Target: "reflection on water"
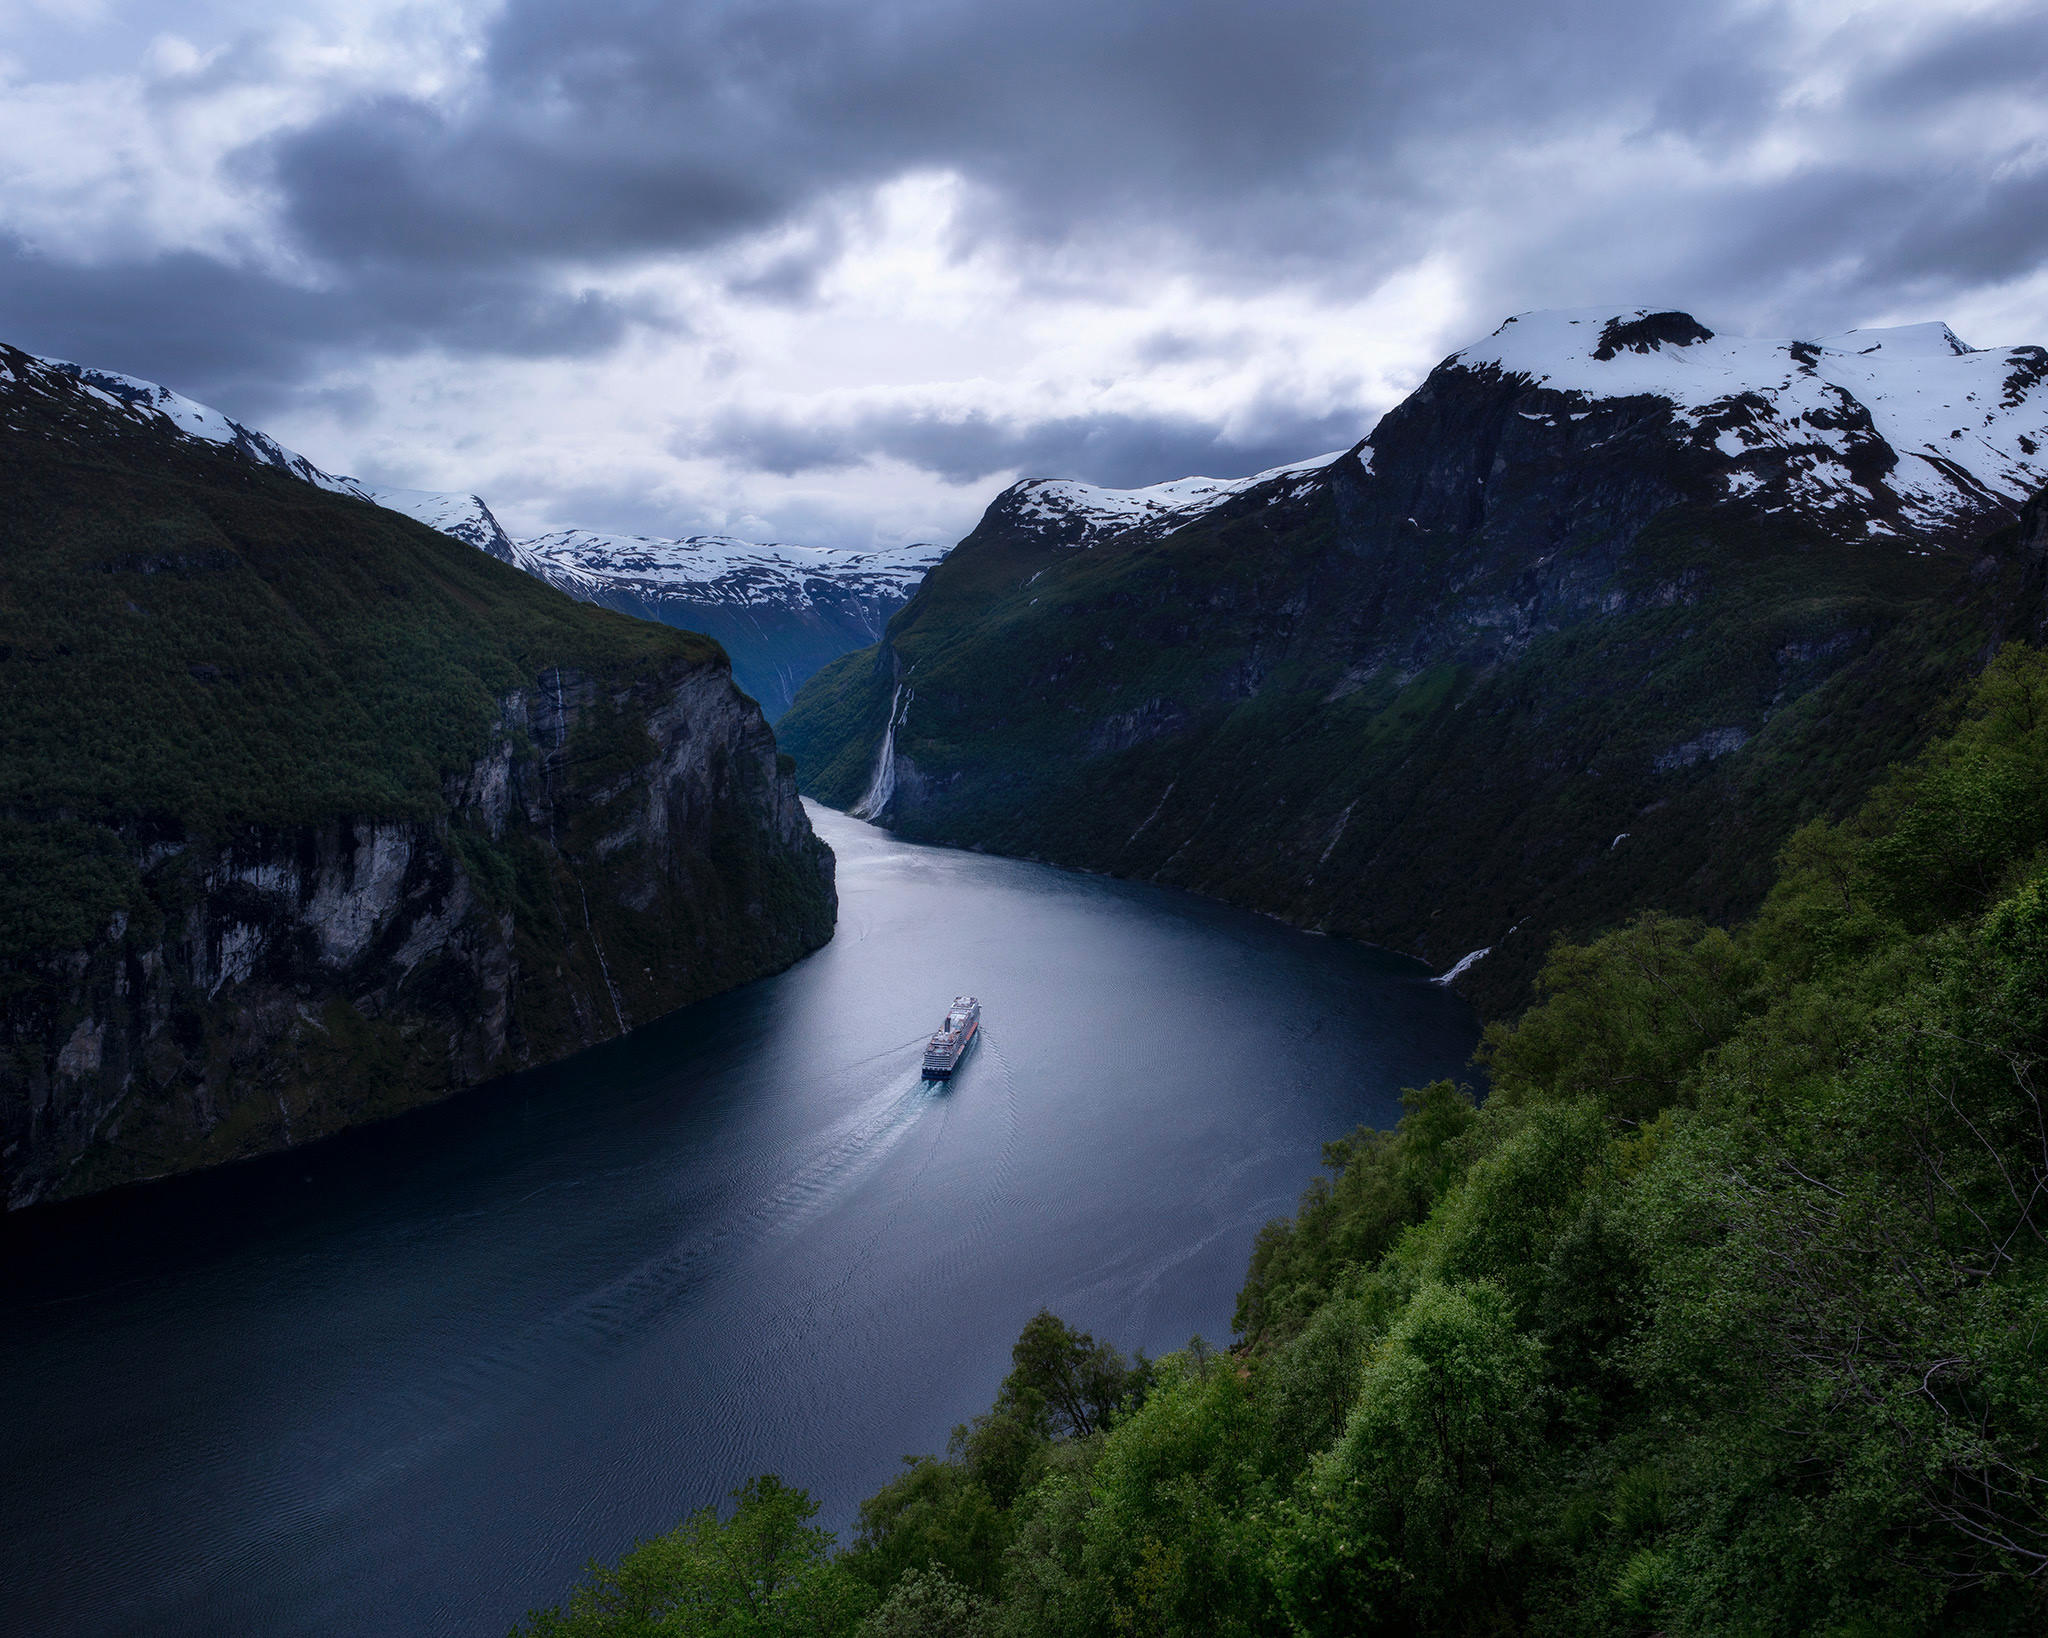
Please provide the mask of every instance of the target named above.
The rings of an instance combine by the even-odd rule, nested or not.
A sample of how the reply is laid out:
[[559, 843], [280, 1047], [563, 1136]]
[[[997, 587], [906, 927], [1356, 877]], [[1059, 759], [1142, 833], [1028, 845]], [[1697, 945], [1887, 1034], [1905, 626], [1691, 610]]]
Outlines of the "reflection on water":
[[[1179, 895], [985, 856], [918, 848], [814, 807], [840, 860], [841, 920], [834, 944], [786, 974], [679, 1014], [567, 1063], [311, 1150], [11, 1223], [0, 1247], [1, 1567], [10, 1623], [65, 1634], [501, 1633], [531, 1604], [554, 1601], [589, 1556], [609, 1556], [761, 1470], [807, 1485], [839, 1528], [904, 1453], [942, 1448], [950, 1426], [986, 1406], [1019, 1326], [1041, 1303], [1128, 1348], [1223, 1337], [1256, 1227], [1290, 1207], [1327, 1137], [1397, 1117], [1399, 1087], [1460, 1070], [1474, 1039], [1468, 1012], [1411, 963]], [[921, 1044], [960, 993], [983, 1000], [982, 1036], [950, 1083], [920, 1079]]]

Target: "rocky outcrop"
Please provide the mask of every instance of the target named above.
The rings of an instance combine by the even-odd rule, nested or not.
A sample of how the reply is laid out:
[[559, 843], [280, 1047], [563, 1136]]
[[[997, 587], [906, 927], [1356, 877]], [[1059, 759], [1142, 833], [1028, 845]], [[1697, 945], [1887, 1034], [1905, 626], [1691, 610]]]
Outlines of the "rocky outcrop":
[[13, 964], [0, 1021], [0, 1138], [9, 1207], [289, 1147], [606, 1039], [685, 1003], [786, 965], [830, 937], [834, 912], [831, 853], [814, 836], [759, 711], [737, 691], [724, 664], [688, 661], [623, 688], [574, 670], [548, 671], [503, 698], [488, 753], [445, 779], [446, 817], [396, 821], [368, 815], [292, 827], [234, 826], [213, 835], [162, 824], [124, 826], [121, 837], [141, 891], [90, 943]]

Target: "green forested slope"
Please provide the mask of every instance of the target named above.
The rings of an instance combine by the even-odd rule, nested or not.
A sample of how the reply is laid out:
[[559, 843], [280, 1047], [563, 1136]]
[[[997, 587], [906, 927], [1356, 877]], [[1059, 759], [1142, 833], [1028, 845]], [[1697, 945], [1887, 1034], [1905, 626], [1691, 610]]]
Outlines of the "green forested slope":
[[831, 859], [810, 831], [770, 735], [713, 641], [583, 604], [425, 525], [182, 433], [14, 350], [0, 348], [0, 1131], [0, 1189], [11, 1206], [262, 1152], [404, 1108], [523, 1064], [547, 1061], [709, 993], [786, 965], [831, 935]]
[[1482, 1109], [1446, 1083], [1411, 1093], [1401, 1129], [1334, 1142], [1296, 1217], [1261, 1234], [1238, 1310], [1239, 1345], [1132, 1365], [1043, 1315], [1020, 1338], [1014, 1371], [992, 1411], [868, 1502], [849, 1552], [803, 1530], [800, 1495], [753, 1490], [729, 1525], [708, 1512], [532, 1625], [546, 1633], [1186, 1634], [1548, 1633], [1849, 1634], [2034, 1633], [2048, 1625], [2048, 691], [2048, 658], [2017, 646], [2002, 653], [1933, 743], [1848, 818], [1799, 830], [1757, 917], [1731, 932], [1651, 913], [1549, 958], [1536, 1007], [1485, 1041], [1494, 1091]]
[[[1421, 956], [1441, 968], [1484, 946], [1492, 951], [1459, 982], [1484, 1013], [1513, 1011], [1556, 935], [1582, 939], [1641, 905], [1725, 920], [1755, 909], [1779, 844], [1806, 819], [1841, 816], [1922, 736], [1928, 713], [2009, 629], [2027, 567], [2013, 551], [1975, 540], [1930, 541], [1926, 550], [1832, 538], [1803, 520], [1673, 500], [1641, 475], [1673, 464], [1651, 437], [1629, 458], [1606, 447], [1565, 527], [1532, 500], [1526, 532], [1430, 533], [1383, 514], [1416, 505], [1342, 461], [1280, 498], [1258, 491], [1168, 535], [1035, 550], [999, 509], [934, 571], [877, 649], [843, 657], [808, 683], [777, 731], [810, 795], [849, 808], [868, 786], [893, 692], [901, 684], [895, 795], [885, 819], [900, 834], [1165, 882]], [[1652, 492], [1626, 515], [1612, 494], [1627, 482]], [[1526, 475], [1548, 504], [1553, 473]]]
[[393, 512], [317, 488], [223, 448], [90, 417], [91, 402], [10, 401], [0, 460], [7, 510], [0, 546], [0, 801], [11, 813], [60, 810], [86, 820], [174, 814], [195, 823], [300, 821], [342, 811], [423, 817], [443, 811], [442, 774], [480, 754], [496, 716], [498, 696], [555, 666], [584, 666], [626, 680], [676, 662], [715, 660], [710, 641], [579, 604], [482, 553]]

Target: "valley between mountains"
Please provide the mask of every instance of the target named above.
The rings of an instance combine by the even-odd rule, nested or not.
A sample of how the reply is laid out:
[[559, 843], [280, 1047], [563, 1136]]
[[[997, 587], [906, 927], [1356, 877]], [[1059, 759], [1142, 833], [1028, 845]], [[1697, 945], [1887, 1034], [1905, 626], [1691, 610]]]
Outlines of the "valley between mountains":
[[[1356, 444], [1252, 475], [1116, 490], [1050, 477], [1012, 484], [957, 547], [884, 553], [564, 531], [516, 542], [478, 496], [368, 487], [155, 384], [0, 349], [0, 1166], [15, 1224], [97, 1225], [104, 1243], [25, 1256], [16, 1376], [67, 1432], [17, 1434], [8, 1567], [39, 1608], [211, 1633], [225, 1610], [324, 1631], [339, 1604], [404, 1624], [383, 1557], [456, 1610], [445, 1630], [499, 1630], [538, 1586], [529, 1638], [800, 1632], [818, 1638], [1354, 1638], [1373, 1633], [2033, 1633], [2044, 1610], [2048, 1125], [2048, 350], [1970, 347], [1941, 324], [1760, 341], [1650, 308], [1520, 314], [1442, 363]], [[1229, 1345], [1132, 1355], [1050, 1311], [1071, 1296], [1120, 1316], [1171, 1309], [1250, 1248]], [[528, 1067], [564, 1067], [394, 1136], [389, 1201], [361, 1142], [166, 1189], [60, 1201], [303, 1146]], [[918, 1079], [910, 1000], [978, 968], [1013, 997], [945, 1088]], [[222, 1292], [159, 1362], [151, 1269], [185, 1292], [230, 1266], [276, 1271]], [[1288, 1122], [1344, 1109], [1292, 1217], [1258, 1177], [1305, 1154]], [[799, 1484], [872, 1487], [842, 1548]], [[991, 1325], [1016, 1341], [986, 1411], [957, 1410], [958, 1377], [992, 1380]], [[107, 1493], [149, 1517], [133, 1550], [102, 1551]], [[843, 881], [798, 792], [847, 851], [848, 936], [832, 947]], [[1182, 887], [1217, 903], [916, 842]], [[407, 1141], [486, 1136], [416, 1173]], [[112, 1604], [78, 1567], [96, 1559], [126, 1581]], [[306, 1362], [331, 1372], [332, 1403], [308, 1408]]]
[[[1756, 906], [1794, 829], [1850, 810], [1939, 724], [1941, 707], [2003, 643], [2045, 630], [2041, 485], [2048, 476], [2048, 352], [1970, 348], [1939, 323], [1796, 342], [1722, 337], [1684, 312], [1525, 313], [1447, 360], [1356, 447], [1239, 480], [1186, 479], [1128, 492], [1035, 478], [1005, 490], [959, 547], [869, 551], [563, 532], [515, 542], [479, 496], [380, 489], [328, 473], [264, 435], [151, 382], [8, 352], [4, 385], [18, 509], [10, 555], [8, 1009], [4, 1099], [10, 1199], [17, 1204], [289, 1144], [583, 1044], [795, 956], [830, 934], [830, 875], [787, 782], [904, 835], [1166, 883], [1423, 958], [1493, 1016], [1525, 1005], [1545, 952], [1651, 906], [1726, 923]], [[391, 1066], [382, 1091], [349, 1092], [373, 1061]], [[745, 693], [777, 715], [783, 765]]]

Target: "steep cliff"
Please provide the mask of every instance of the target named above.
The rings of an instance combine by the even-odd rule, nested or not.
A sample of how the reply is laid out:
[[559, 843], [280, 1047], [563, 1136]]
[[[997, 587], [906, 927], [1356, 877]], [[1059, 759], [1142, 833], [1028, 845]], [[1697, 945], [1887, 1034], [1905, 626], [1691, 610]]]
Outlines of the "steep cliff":
[[1355, 450], [1231, 485], [1192, 480], [1131, 493], [1039, 481], [1016, 485], [932, 574], [877, 647], [838, 660], [804, 690], [779, 730], [808, 792], [922, 838], [1032, 855], [1180, 885], [1462, 968], [1457, 982], [1490, 1011], [1514, 1006], [1553, 936], [1587, 933], [1642, 904], [1728, 917], [1756, 902], [1781, 839], [1808, 815], [1844, 810], [1926, 731], [1930, 711], [2017, 622], [2030, 569], [2014, 534], [1985, 543], [2048, 473], [2048, 355], [2034, 347], [1975, 353], [1938, 325], [1797, 343], [1720, 338], [1686, 314], [1527, 315], [1443, 364]]
[[298, 1144], [612, 1036], [691, 1000], [781, 968], [831, 937], [832, 858], [805, 821], [787, 761], [715, 643], [574, 602], [462, 543], [347, 494], [315, 487], [228, 439], [196, 438], [117, 392], [0, 349], [0, 478], [10, 505], [0, 544], [0, 1171], [12, 1207]]
[[2044, 488], [2028, 502], [2012, 526], [1988, 540], [1986, 549], [2002, 557], [2011, 557], [2020, 565], [2022, 574], [2020, 589], [2013, 601], [2009, 624], [2012, 635], [2040, 647], [2048, 647], [2048, 488]]

